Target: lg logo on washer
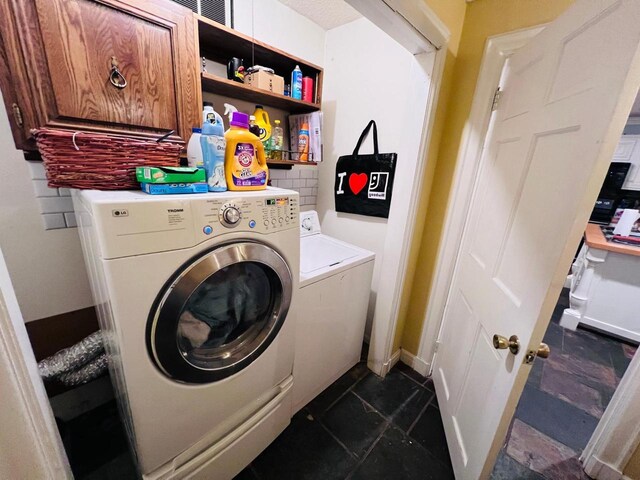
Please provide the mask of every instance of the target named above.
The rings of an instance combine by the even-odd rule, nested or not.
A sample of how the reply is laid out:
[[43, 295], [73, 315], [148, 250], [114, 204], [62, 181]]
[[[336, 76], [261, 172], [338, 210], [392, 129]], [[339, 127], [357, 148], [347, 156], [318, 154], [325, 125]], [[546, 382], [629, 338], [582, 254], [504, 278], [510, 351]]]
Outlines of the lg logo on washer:
[[127, 217], [129, 214], [127, 209], [115, 209], [113, 210], [112, 211], [112, 216], [115, 217]]
[[[351, 173], [348, 178], [348, 187], [353, 195], [358, 195], [364, 188], [368, 184], [367, 198], [374, 199], [385, 200], [387, 196], [387, 188], [389, 177], [389, 172], [371, 172], [370, 177], [365, 173]], [[344, 179], [347, 175], [347, 172], [341, 172], [337, 174], [339, 180], [338, 187], [336, 191], [336, 195], [342, 195], [346, 192], [343, 187]]]

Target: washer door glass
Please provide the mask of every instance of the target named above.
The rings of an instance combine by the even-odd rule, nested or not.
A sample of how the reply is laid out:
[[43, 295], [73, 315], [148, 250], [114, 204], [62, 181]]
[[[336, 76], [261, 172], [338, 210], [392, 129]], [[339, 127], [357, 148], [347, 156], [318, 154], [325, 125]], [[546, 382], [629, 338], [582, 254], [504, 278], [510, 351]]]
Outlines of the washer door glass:
[[242, 242], [219, 247], [195, 259], [177, 273], [160, 294], [151, 313], [148, 324], [148, 345], [151, 355], [159, 369], [168, 376], [176, 380], [189, 383], [208, 383], [230, 376], [253, 362], [275, 338], [285, 319], [290, 305], [292, 290], [291, 273], [283, 258], [271, 248], [258, 243]]

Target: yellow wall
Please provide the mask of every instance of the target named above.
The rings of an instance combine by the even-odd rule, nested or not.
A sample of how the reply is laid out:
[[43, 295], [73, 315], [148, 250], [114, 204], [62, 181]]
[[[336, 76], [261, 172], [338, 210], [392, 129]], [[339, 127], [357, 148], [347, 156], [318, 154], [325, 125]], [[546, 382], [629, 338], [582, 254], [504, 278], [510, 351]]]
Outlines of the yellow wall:
[[458, 52], [464, 21], [467, 4], [465, 0], [424, 0], [426, 4], [430, 7], [450, 31], [450, 37], [448, 45], [448, 50], [455, 56]]
[[[437, 164], [440, 142], [444, 129], [452, 83], [455, 63], [461, 39], [467, 4], [465, 0], [424, 0], [446, 26], [450, 32], [450, 37], [448, 45], [439, 96], [432, 129], [432, 140], [428, 148], [426, 168], [424, 173], [423, 190], [420, 195], [418, 212], [424, 212], [428, 201], [435, 170]], [[407, 276], [408, 280], [402, 293], [398, 323], [395, 331], [393, 351], [401, 347], [402, 333], [405, 326], [406, 314], [409, 303], [409, 296], [416, 265], [425, 218], [418, 214], [409, 258]]]
[[624, 474], [631, 479], [636, 480], [640, 480], [640, 446], [638, 446], [636, 450], [632, 456], [624, 470]]
[[[575, 0], [477, 0], [467, 5], [462, 32], [457, 53], [448, 52], [442, 89], [436, 114], [436, 126], [428, 156], [428, 163], [420, 205], [420, 211], [424, 216], [416, 227], [416, 232], [410, 256], [411, 269], [408, 273], [408, 281], [403, 293], [395, 345], [415, 354], [417, 353], [430, 289], [459, 146], [464, 126], [468, 118], [486, 40], [491, 36], [552, 21]], [[445, 9], [446, 4], [454, 3], [446, 0], [425, 0], [444, 21], [452, 15], [452, 7]]]

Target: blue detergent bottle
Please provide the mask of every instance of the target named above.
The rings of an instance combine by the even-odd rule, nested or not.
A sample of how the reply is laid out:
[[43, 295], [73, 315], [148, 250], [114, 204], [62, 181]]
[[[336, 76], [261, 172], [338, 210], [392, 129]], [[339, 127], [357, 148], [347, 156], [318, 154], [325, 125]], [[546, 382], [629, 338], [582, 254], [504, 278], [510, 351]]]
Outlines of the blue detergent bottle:
[[227, 186], [225, 178], [225, 154], [226, 142], [224, 136], [224, 128], [221, 116], [215, 110], [212, 117], [209, 113], [208, 120], [203, 123], [200, 140], [203, 156], [203, 161], [209, 192], [222, 192], [227, 190]]

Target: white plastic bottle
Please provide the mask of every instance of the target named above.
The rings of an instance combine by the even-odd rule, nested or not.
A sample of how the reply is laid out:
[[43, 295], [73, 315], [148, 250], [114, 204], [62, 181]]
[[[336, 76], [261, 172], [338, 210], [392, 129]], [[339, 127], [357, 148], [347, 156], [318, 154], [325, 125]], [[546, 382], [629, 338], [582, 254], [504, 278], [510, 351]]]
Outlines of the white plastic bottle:
[[201, 133], [201, 128], [197, 128], [193, 127], [192, 130], [192, 134], [188, 143], [187, 148], [187, 159], [189, 167], [196, 167], [203, 168], [203, 156], [202, 149], [200, 141]]

